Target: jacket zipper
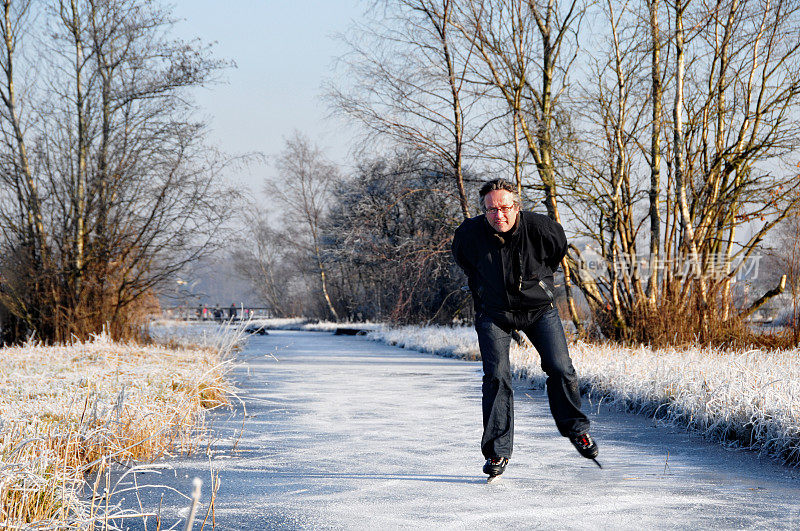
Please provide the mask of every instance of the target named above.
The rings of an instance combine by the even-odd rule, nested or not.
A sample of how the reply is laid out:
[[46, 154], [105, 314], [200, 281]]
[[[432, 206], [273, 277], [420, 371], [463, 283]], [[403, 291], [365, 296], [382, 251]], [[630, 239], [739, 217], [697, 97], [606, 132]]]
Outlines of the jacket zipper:
[[551, 304], [552, 307], [553, 305], [554, 298], [553, 294], [544, 281], [540, 279], [538, 282], [540, 286], [543, 289], [550, 300]]

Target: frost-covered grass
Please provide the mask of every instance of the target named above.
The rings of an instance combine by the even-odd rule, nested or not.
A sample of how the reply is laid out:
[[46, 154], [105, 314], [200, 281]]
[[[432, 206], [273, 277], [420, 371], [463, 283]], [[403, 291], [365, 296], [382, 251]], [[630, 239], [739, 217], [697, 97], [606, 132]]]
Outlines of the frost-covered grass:
[[316, 331], [321, 332], [332, 332], [341, 327], [356, 328], [368, 330], [385, 328], [385, 325], [373, 323], [353, 323], [310, 320], [301, 318], [271, 318], [269, 319], [253, 319], [253, 324], [260, 326], [264, 326], [269, 329], [284, 330]]
[[335, 331], [337, 327], [342, 325], [335, 322], [310, 320], [301, 318], [272, 318], [268, 319], [255, 319], [252, 323], [258, 326], [264, 326], [269, 329], [284, 330], [297, 330], [308, 331], [331, 332]]
[[354, 328], [366, 330], [381, 330], [389, 327], [388, 325], [370, 322], [359, 322], [355, 323], [343, 322], [322, 321], [304, 318], [256, 318], [243, 322], [229, 323], [224, 321], [220, 323], [213, 321], [192, 321], [161, 319], [152, 321], [148, 326], [149, 335], [159, 341], [166, 341], [172, 344], [206, 346], [215, 344], [215, 338], [221, 334], [225, 337], [229, 329], [243, 330], [249, 326], [263, 327], [267, 329], [324, 332], [335, 332], [337, 328]]
[[158, 343], [169, 347], [182, 348], [194, 348], [209, 349], [224, 352], [229, 352], [246, 339], [247, 335], [244, 331], [252, 321], [237, 322], [191, 321], [160, 319], [151, 321], [148, 325], [147, 332], [150, 338]]
[[[111, 486], [99, 481], [114, 463], [130, 464], [191, 451], [197, 443], [204, 420], [203, 410], [225, 403], [225, 351], [218, 348], [173, 348], [116, 343], [103, 336], [92, 341], [65, 346], [30, 345], [0, 349], [0, 521], [0, 527], [75, 528], [113, 527], [120, 512], [108, 504]], [[217, 343], [232, 348], [233, 340]], [[85, 484], [92, 477], [99, 479], [92, 484]]]
[[[159, 341], [166, 341], [172, 344], [205, 346], [215, 344], [217, 336], [226, 336], [228, 329], [242, 330], [248, 326], [264, 327], [268, 329], [329, 332], [333, 332], [339, 327], [348, 325], [334, 322], [311, 320], [303, 318], [276, 318], [262, 319], [256, 318], [242, 323], [238, 322], [233, 323], [209, 321], [155, 320], [149, 324], [148, 329], [150, 336]], [[380, 325], [367, 325], [375, 328]]]
[[480, 355], [476, 331], [471, 327], [417, 326], [404, 326], [395, 328], [385, 327], [368, 333], [366, 338], [401, 347], [444, 356], [472, 360], [480, 360]]
[[[652, 415], [671, 423], [690, 427], [723, 444], [739, 445], [775, 456], [794, 466], [800, 465], [800, 351], [725, 350], [693, 348], [670, 349], [628, 348], [607, 344], [578, 343], [570, 344], [570, 352], [584, 391], [597, 401], [640, 413]], [[453, 357], [480, 359], [476, 333], [473, 328], [428, 327], [408, 326], [371, 332], [368, 338], [407, 348]], [[514, 347], [511, 352], [512, 373], [516, 377], [543, 387], [546, 377], [540, 368], [538, 355], [534, 350]]]
[[[233, 327], [242, 328], [242, 323], [229, 324], [225, 322], [219, 323], [211, 321], [193, 321], [155, 320], [149, 326], [150, 336], [161, 339], [167, 338], [171, 341], [179, 340], [188, 343], [198, 342], [204, 345], [222, 330]], [[245, 327], [249, 325], [268, 329], [325, 332], [333, 332], [342, 327], [370, 330], [384, 329], [386, 325], [375, 323], [357, 323], [322, 321], [303, 318], [255, 318], [243, 323]]]

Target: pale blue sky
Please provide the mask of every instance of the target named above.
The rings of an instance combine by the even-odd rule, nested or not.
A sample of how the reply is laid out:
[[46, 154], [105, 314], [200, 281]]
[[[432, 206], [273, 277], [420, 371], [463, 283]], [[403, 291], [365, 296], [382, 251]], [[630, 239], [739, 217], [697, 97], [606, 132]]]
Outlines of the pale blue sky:
[[[330, 158], [339, 163], [346, 163], [351, 134], [342, 123], [324, 119], [330, 113], [320, 98], [322, 81], [331, 78], [333, 60], [345, 51], [333, 35], [338, 32], [345, 32], [353, 20], [362, 16], [364, 3], [358, 0], [175, 0], [173, 14], [180, 20], [175, 29], [180, 38], [200, 37], [204, 42], [215, 42], [215, 56], [236, 61], [237, 67], [224, 72], [224, 82], [196, 92], [197, 101], [211, 125], [210, 141], [229, 154], [258, 151], [271, 156], [281, 151], [284, 138], [295, 129], [302, 131], [324, 149]], [[248, 184], [256, 191], [260, 191], [262, 181], [271, 171], [270, 165], [252, 165], [250, 169], [228, 177]]]

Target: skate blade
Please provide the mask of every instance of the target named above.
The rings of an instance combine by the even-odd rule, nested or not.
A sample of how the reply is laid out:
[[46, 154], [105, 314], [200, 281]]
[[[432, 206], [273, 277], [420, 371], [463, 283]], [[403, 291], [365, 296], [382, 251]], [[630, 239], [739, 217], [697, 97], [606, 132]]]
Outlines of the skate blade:
[[593, 458], [592, 461], [601, 469], [603, 469], [603, 467], [599, 461], [596, 460], [598, 459]]
[[495, 483], [495, 482], [499, 481], [501, 476], [499, 475], [495, 476], [489, 476], [487, 479], [487, 484]]

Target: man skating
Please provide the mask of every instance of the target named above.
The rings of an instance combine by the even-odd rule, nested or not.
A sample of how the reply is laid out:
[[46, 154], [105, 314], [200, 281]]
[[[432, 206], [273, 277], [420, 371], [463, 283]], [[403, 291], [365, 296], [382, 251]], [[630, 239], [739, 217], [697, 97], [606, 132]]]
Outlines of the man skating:
[[521, 202], [514, 186], [500, 178], [484, 184], [479, 193], [483, 214], [464, 221], [454, 233], [453, 254], [457, 262], [467, 275], [475, 306], [475, 323], [483, 364], [482, 405], [484, 430], [480, 448], [486, 460], [483, 471], [492, 478], [503, 473], [512, 453], [513, 439], [513, 395], [509, 359], [510, 336], [514, 330], [522, 330], [538, 351], [543, 369], [547, 376], [546, 386], [551, 412], [561, 435], [569, 438], [581, 455], [592, 460], [598, 455], [597, 445], [588, 433], [589, 420], [582, 411], [577, 377], [570, 358], [562, 325], [553, 300], [553, 274], [566, 253], [567, 241], [562, 227], [545, 215], [519, 211]]

